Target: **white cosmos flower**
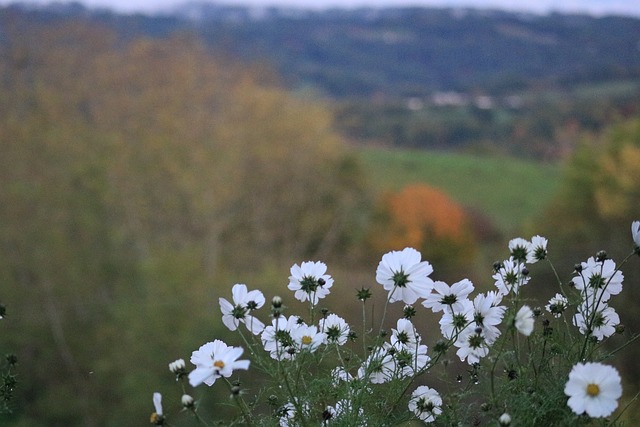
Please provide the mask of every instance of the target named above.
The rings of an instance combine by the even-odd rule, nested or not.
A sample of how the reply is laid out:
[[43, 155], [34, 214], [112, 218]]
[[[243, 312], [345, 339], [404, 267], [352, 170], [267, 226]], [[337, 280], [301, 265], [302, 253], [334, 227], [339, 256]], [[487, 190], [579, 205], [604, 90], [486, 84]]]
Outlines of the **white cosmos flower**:
[[446, 310], [439, 322], [442, 335], [446, 339], [452, 339], [455, 335], [463, 330], [473, 321], [474, 315], [474, 308], [473, 304], [470, 300], [466, 299], [460, 301], [461, 305], [459, 311]]
[[559, 318], [564, 311], [568, 308], [568, 299], [558, 292], [554, 297], [550, 299], [548, 304], [545, 306], [546, 310], [554, 316], [554, 317]]
[[244, 350], [240, 347], [230, 347], [220, 340], [216, 340], [213, 342], [209, 342], [201, 346], [198, 351], [193, 351], [190, 361], [197, 367], [189, 375], [189, 383], [194, 387], [204, 383], [210, 386], [220, 377], [230, 377], [235, 369], [241, 369], [248, 370], [250, 361], [246, 360], [237, 360], [242, 354]]
[[153, 392], [153, 401], [155, 412], [158, 416], [163, 416], [162, 397], [161, 393], [157, 392]]
[[614, 334], [617, 326], [620, 322], [620, 318], [613, 308], [608, 306], [607, 303], [601, 302], [598, 306], [594, 316], [593, 305], [583, 302], [578, 308], [578, 312], [574, 315], [573, 322], [575, 326], [577, 326], [582, 334], [586, 334], [589, 330], [589, 323], [592, 322], [591, 327], [591, 335], [595, 337], [599, 341]]
[[325, 343], [336, 343], [339, 345], [344, 345], [348, 338], [351, 329], [344, 319], [332, 313], [325, 318], [322, 318], [319, 323], [320, 329], [325, 335]]
[[526, 262], [530, 263], [534, 263], [538, 261], [544, 260], [547, 256], [547, 248], [548, 242], [546, 238], [537, 235], [532, 237], [528, 251]]
[[477, 294], [473, 301], [473, 319], [475, 323], [474, 327], [481, 327], [483, 330], [483, 335], [489, 345], [493, 344], [500, 334], [500, 331], [497, 327], [502, 321], [507, 307], [498, 305], [502, 299], [502, 294], [492, 291], [484, 294]]
[[327, 266], [322, 262], [305, 261], [299, 266], [296, 264], [290, 268], [291, 275], [289, 281], [288, 289], [295, 291], [294, 297], [302, 302], [309, 300], [313, 306], [318, 304], [319, 300], [325, 297], [330, 293], [329, 289], [333, 284], [333, 280], [330, 275], [326, 274]]
[[510, 252], [512, 258], [517, 261], [522, 263], [526, 262], [529, 255], [529, 250], [531, 243], [523, 238], [515, 238], [509, 241], [508, 245]]
[[264, 324], [250, 314], [254, 310], [260, 308], [264, 305], [265, 301], [264, 295], [258, 290], [248, 291], [246, 284], [235, 284], [232, 289], [232, 296], [233, 304], [224, 298], [219, 298], [219, 304], [223, 315], [222, 318], [223, 323], [232, 331], [236, 330], [240, 323], [245, 323], [246, 327], [254, 334], [259, 334], [264, 328]]
[[417, 345], [409, 346], [398, 344], [392, 347], [396, 350], [393, 354], [397, 371], [395, 374], [399, 378], [405, 378], [413, 376], [425, 368], [431, 359], [427, 354], [429, 348], [425, 345]]
[[524, 274], [525, 266], [526, 265], [510, 257], [510, 259], [503, 261], [502, 265], [498, 271], [492, 277], [496, 280], [495, 285], [500, 293], [503, 295], [507, 295], [511, 292], [518, 293], [520, 286], [527, 284], [530, 279], [528, 275]]
[[368, 379], [368, 381], [374, 384], [379, 384], [387, 382], [391, 380], [395, 377], [396, 365], [394, 358], [389, 350], [391, 347], [388, 343], [384, 343], [383, 346], [374, 348], [367, 359], [359, 369], [358, 372], [358, 379]]
[[412, 394], [407, 407], [421, 420], [426, 423], [430, 423], [434, 422], [436, 417], [442, 413], [442, 400], [438, 392], [435, 390], [426, 386], [419, 386]]
[[575, 414], [580, 415], [584, 413], [593, 418], [600, 418], [610, 416], [618, 405], [618, 400], [622, 394], [621, 378], [617, 370], [610, 366], [598, 363], [578, 363], [572, 369], [569, 375], [569, 379], [565, 385], [564, 392], [569, 398], [567, 404]]
[[[291, 359], [295, 356], [295, 342], [291, 333], [300, 326], [299, 317], [292, 315], [287, 320], [286, 316], [281, 316], [274, 318], [271, 325], [265, 327], [262, 333], [261, 338], [264, 349], [269, 352], [271, 357], [278, 360]], [[293, 353], [291, 352], [293, 348]]]
[[376, 281], [384, 287], [389, 293], [389, 302], [403, 301], [407, 304], [414, 304], [418, 298], [427, 298], [433, 287], [433, 281], [428, 277], [433, 271], [431, 264], [426, 261], [421, 261], [421, 253], [412, 248], [406, 248], [401, 251], [394, 251], [384, 254], [377, 268], [376, 275]]
[[[346, 399], [342, 399], [336, 403], [335, 410], [334, 414], [337, 419], [351, 417], [354, 412], [355, 408], [351, 400]], [[364, 427], [368, 425], [364, 419], [364, 411], [362, 407], [358, 407], [357, 422], [356, 424], [350, 424], [359, 427]]]
[[397, 322], [397, 329], [392, 329], [392, 333], [390, 339], [392, 346], [396, 347], [396, 344], [402, 345], [414, 348], [418, 345], [421, 339], [414, 326], [410, 320], [404, 318], [400, 318]]
[[422, 304], [425, 308], [431, 308], [434, 313], [442, 311], [448, 308], [455, 312], [459, 312], [464, 309], [464, 305], [463, 301], [467, 299], [469, 294], [475, 289], [471, 281], [467, 279], [462, 280], [450, 286], [441, 281], [434, 281], [433, 292], [428, 295]]
[[516, 315], [515, 319], [514, 324], [517, 330], [522, 334], [526, 336], [530, 336], [533, 331], [534, 327], [534, 314], [530, 307], [523, 305], [519, 310]]
[[342, 367], [337, 367], [332, 370], [331, 375], [331, 379], [332, 377], [334, 387], [338, 385], [341, 381], [347, 382], [351, 382], [354, 379], [352, 375]]
[[456, 353], [462, 362], [466, 359], [469, 366], [479, 362], [481, 358], [485, 357], [488, 353], [490, 344], [488, 341], [483, 328], [471, 325], [461, 332], [454, 344], [458, 349]]
[[633, 221], [631, 225], [632, 238], [636, 246], [636, 247], [640, 247], [640, 221]]
[[575, 277], [572, 280], [576, 288], [584, 293], [587, 299], [604, 301], [608, 301], [611, 295], [618, 295], [622, 290], [623, 274], [620, 270], [616, 270], [616, 266], [614, 261], [610, 259], [602, 261], [597, 261], [594, 257], [590, 257], [586, 262], [581, 263], [582, 271]]
[[289, 402], [284, 405], [278, 410], [279, 419], [279, 423], [280, 427], [288, 427], [294, 425], [293, 423], [296, 413], [296, 409], [294, 403]]
[[290, 331], [297, 348], [301, 351], [305, 351], [314, 352], [318, 347], [321, 344], [326, 340], [326, 334], [319, 332], [317, 326], [302, 324]]

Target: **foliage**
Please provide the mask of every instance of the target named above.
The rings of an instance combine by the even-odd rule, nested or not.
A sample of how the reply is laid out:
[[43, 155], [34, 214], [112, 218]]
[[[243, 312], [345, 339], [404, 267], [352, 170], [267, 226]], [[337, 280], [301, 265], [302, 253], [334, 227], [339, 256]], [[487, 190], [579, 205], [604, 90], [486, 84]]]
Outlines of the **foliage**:
[[459, 271], [460, 267], [471, 262], [477, 249], [475, 239], [465, 210], [441, 191], [425, 184], [408, 184], [399, 191], [388, 195], [378, 202], [379, 209], [378, 220], [369, 233], [373, 249], [377, 254], [387, 248], [399, 249], [409, 246], [418, 249], [444, 272]]
[[[475, 286], [466, 278], [450, 286], [430, 278], [434, 268], [413, 248], [385, 253], [376, 270], [376, 281], [388, 292], [382, 316], [368, 317], [369, 301], [375, 289], [354, 290], [361, 307], [361, 327], [326, 309], [320, 309], [319, 303], [335, 286], [324, 262], [306, 262], [292, 267], [288, 287], [309, 310], [302, 316], [290, 314], [279, 296], [273, 298], [269, 315], [258, 314], [266, 299], [260, 290], [247, 291], [245, 284], [237, 284], [232, 288], [233, 302], [220, 298], [223, 324], [236, 333], [243, 347], [229, 347], [218, 339], [193, 352], [190, 361], [196, 368], [188, 369], [182, 358], [169, 365], [183, 393], [182, 406], [191, 416], [176, 414], [177, 402], [168, 403], [169, 411], [157, 404], [151, 418], [153, 425], [169, 425], [195, 416], [197, 424], [209, 422], [200, 414], [205, 405], [190, 387], [226, 385], [231, 401], [214, 403], [214, 408], [237, 404], [236, 415], [216, 410], [215, 423], [224, 425], [287, 426], [310, 426], [399, 425], [414, 420], [445, 426], [472, 425], [530, 426], [549, 425], [621, 425], [620, 418], [637, 399], [640, 391], [627, 403], [620, 401], [622, 390], [620, 374], [611, 365], [616, 354], [626, 348], [637, 347], [638, 333], [619, 339], [625, 330], [611, 304], [622, 291], [622, 266], [640, 254], [640, 220], [632, 225], [633, 249], [618, 266], [603, 251], [576, 265], [569, 283], [562, 282], [548, 257], [547, 239], [535, 235], [530, 241], [520, 238], [509, 241], [509, 258], [493, 266], [494, 290], [471, 296]], [[546, 263], [556, 276], [556, 296], [540, 295], [533, 270], [536, 262]], [[425, 308], [441, 314], [439, 335], [424, 323]], [[394, 302], [405, 303], [401, 318], [387, 323], [387, 310]], [[238, 360], [246, 347], [250, 360]], [[606, 349], [605, 342], [615, 343], [616, 349]], [[248, 376], [237, 372], [241, 369], [253, 371]], [[631, 393], [637, 392], [637, 383], [633, 384]], [[204, 397], [210, 390], [198, 392]]]
[[[262, 262], [288, 263], [289, 251], [328, 255], [338, 248], [348, 249], [359, 227], [358, 206], [366, 201], [358, 165], [331, 129], [331, 116], [325, 107], [283, 93], [267, 71], [209, 55], [199, 43], [186, 35], [163, 40], [121, 38], [104, 27], [73, 21], [60, 26], [22, 22], [4, 14], [2, 21], [3, 41], [0, 54], [0, 201], [0, 282], [16, 325], [5, 339], [29, 370], [22, 375], [15, 402], [20, 410], [0, 422], [21, 425], [133, 425], [142, 407], [136, 396], [149, 385], [149, 372], [165, 365], [157, 348], [180, 350], [193, 344], [193, 337], [205, 327], [198, 321], [208, 310], [213, 289], [202, 286], [241, 271], [255, 277], [266, 273]], [[186, 330], [179, 340], [168, 339], [166, 330]], [[133, 368], [133, 360], [150, 371]]]

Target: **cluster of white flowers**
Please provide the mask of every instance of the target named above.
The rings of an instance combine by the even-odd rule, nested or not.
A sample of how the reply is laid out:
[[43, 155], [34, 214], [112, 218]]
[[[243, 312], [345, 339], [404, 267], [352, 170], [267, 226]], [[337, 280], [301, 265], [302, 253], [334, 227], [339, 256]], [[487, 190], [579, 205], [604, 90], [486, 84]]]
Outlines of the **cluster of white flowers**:
[[[510, 257], [494, 265], [494, 290], [471, 296], [475, 288], [469, 278], [450, 284], [430, 279], [433, 269], [416, 249], [409, 248], [384, 254], [376, 270], [376, 280], [387, 293], [386, 303], [402, 302], [404, 317], [397, 320], [389, 335], [382, 330], [386, 306], [379, 331], [370, 329], [374, 335], [354, 369], [353, 359], [340, 357], [340, 348], [357, 335], [345, 319], [324, 309], [317, 323], [313, 319], [318, 302], [329, 294], [334, 282], [324, 263], [308, 261], [292, 266], [288, 287], [299, 301], [310, 303], [311, 323], [295, 315], [284, 316], [281, 297], [273, 297], [269, 324], [265, 325], [253, 314], [265, 304], [265, 297], [260, 290], [249, 290], [245, 284], [235, 284], [232, 289], [232, 302], [219, 297], [223, 325], [235, 332], [242, 322], [252, 334], [253, 342], [263, 349], [280, 369], [322, 349], [320, 360], [332, 349], [338, 352], [338, 364], [329, 374], [333, 387], [349, 389], [347, 396], [337, 394], [333, 404], [323, 401], [322, 426], [347, 419], [350, 425], [367, 425], [367, 413], [351, 399], [355, 390], [370, 390], [373, 385], [408, 379], [408, 384], [433, 366], [433, 359], [411, 319], [417, 313], [413, 306], [419, 301], [423, 307], [441, 315], [439, 322], [442, 338], [435, 347], [435, 359], [454, 346], [459, 360], [475, 367], [486, 357], [504, 332], [499, 328], [507, 318], [503, 328], [530, 338], [541, 310], [521, 304], [521, 290], [531, 279], [527, 265], [547, 259], [547, 239], [535, 235], [530, 241], [518, 237], [509, 242]], [[570, 319], [587, 340], [601, 341], [615, 333], [620, 320], [613, 308], [608, 305], [609, 299], [622, 291], [623, 274], [603, 252], [577, 266], [571, 282], [580, 298]], [[580, 362], [573, 366], [564, 388], [568, 406], [577, 416], [585, 413], [591, 417], [607, 417], [615, 410], [622, 392], [620, 376], [614, 368], [595, 362], [584, 363], [585, 355], [581, 354]], [[192, 353], [190, 361], [196, 368], [187, 374], [184, 360], [179, 359], [168, 365], [177, 378], [187, 377], [191, 386], [212, 385], [220, 378], [225, 379], [234, 395], [239, 395], [239, 388], [227, 380], [235, 370], [248, 370], [250, 360], [239, 360], [244, 348], [229, 346], [219, 339], [205, 344]], [[426, 423], [434, 422], [444, 412], [443, 400], [437, 391], [421, 384], [408, 397], [408, 410], [418, 419]], [[280, 426], [296, 426], [298, 419], [310, 416], [313, 404], [291, 394], [285, 404], [280, 403], [275, 414]], [[576, 300], [562, 291], [549, 300], [545, 307], [554, 319], [561, 318]], [[160, 395], [156, 392], [153, 399], [156, 410], [152, 416], [152, 423], [161, 424], [164, 419]], [[640, 220], [632, 223], [635, 252], [640, 254]], [[505, 412], [493, 420], [502, 426], [511, 425], [511, 415]], [[184, 393], [181, 404], [195, 412], [193, 398]], [[371, 296], [368, 289], [362, 289], [357, 296], [363, 302]], [[251, 345], [239, 331], [247, 346]]]

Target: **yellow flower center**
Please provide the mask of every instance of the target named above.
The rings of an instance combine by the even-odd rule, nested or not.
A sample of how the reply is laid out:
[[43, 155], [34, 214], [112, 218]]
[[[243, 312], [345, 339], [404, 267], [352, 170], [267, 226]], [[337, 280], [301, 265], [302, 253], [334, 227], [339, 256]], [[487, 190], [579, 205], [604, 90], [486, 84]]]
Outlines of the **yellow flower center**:
[[313, 339], [309, 336], [303, 336], [301, 340], [302, 344], [307, 345], [311, 344], [312, 340]]
[[224, 368], [225, 364], [223, 361], [219, 360], [213, 363], [214, 366], [221, 369]]
[[592, 397], [598, 396], [600, 392], [599, 386], [595, 384], [588, 384], [587, 389], [587, 394]]

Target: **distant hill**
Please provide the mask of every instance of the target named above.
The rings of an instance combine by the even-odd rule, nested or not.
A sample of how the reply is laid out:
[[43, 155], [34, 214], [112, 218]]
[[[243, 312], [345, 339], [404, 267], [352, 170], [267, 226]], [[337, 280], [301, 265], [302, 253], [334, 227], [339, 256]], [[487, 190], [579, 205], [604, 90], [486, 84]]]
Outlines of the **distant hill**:
[[190, 31], [202, 36], [213, 49], [240, 56], [252, 61], [265, 61], [273, 65], [292, 89], [308, 88], [337, 98], [382, 96], [395, 99], [416, 96], [426, 96], [437, 92], [482, 90], [497, 95], [532, 87], [565, 87], [579, 84], [640, 78], [640, 19], [613, 16], [599, 18], [580, 15], [542, 15], [467, 9], [397, 8], [313, 11], [287, 8], [254, 8], [198, 3], [189, 3], [164, 16], [119, 15], [106, 10], [92, 10], [75, 3], [59, 4], [38, 8], [17, 5], [0, 8], [0, 14], [21, 14], [23, 18], [48, 22], [75, 17], [103, 23], [117, 29], [121, 34], [163, 36], [178, 31]]
[[[596, 134], [615, 122], [640, 115], [640, 19], [612, 16], [599, 18], [581, 15], [542, 15], [463, 9], [403, 8], [312, 11], [286, 8], [252, 8], [190, 3], [164, 15], [118, 14], [108, 10], [89, 9], [77, 3], [55, 3], [46, 7], [17, 5], [0, 8], [0, 49], [11, 34], [28, 34], [33, 27], [78, 20], [111, 28], [124, 40], [144, 36], [164, 38], [176, 33], [198, 36], [214, 53], [264, 64], [277, 72], [282, 84], [293, 91], [331, 99], [335, 113], [337, 131], [354, 143], [516, 156], [555, 162], [569, 155], [586, 134]], [[2, 31], [11, 25], [15, 31]]]

